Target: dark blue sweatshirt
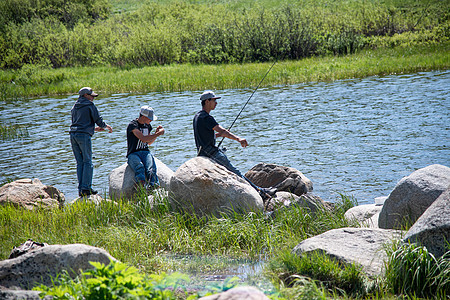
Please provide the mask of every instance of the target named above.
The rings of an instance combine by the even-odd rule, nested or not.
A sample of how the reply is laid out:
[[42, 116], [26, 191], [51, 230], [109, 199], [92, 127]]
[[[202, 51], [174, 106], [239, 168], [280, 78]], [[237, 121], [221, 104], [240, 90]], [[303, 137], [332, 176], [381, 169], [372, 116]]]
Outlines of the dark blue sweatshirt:
[[80, 96], [76, 102], [71, 110], [72, 125], [70, 127], [70, 133], [86, 133], [92, 136], [94, 133], [95, 124], [103, 128], [107, 125], [103, 120], [93, 102], [82, 96]]

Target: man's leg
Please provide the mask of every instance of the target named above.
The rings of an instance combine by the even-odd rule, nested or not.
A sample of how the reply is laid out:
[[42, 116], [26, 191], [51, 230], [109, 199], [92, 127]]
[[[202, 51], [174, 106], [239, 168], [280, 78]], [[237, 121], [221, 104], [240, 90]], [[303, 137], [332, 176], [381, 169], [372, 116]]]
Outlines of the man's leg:
[[144, 185], [146, 180], [145, 173], [145, 168], [143, 163], [142, 163], [140, 155], [139, 155], [141, 151], [137, 152], [135, 152], [130, 154], [128, 157], [128, 165], [132, 168], [135, 173], [135, 181], [140, 184]]
[[89, 191], [89, 194], [95, 194], [91, 187], [92, 187], [93, 168], [92, 159], [92, 150], [91, 137], [89, 134], [79, 133], [75, 133], [74, 137], [78, 145], [81, 157], [81, 164], [80, 169], [81, 177], [81, 181], [79, 189], [81, 193]]
[[150, 185], [150, 186], [159, 185], [159, 180], [157, 176], [157, 167], [153, 156], [150, 151], [149, 151], [144, 154], [146, 158], [143, 158], [143, 161], [147, 178]]
[[71, 133], [70, 135], [70, 139], [72, 148], [76, 162], [77, 177], [78, 185], [78, 191], [80, 195], [82, 182], [83, 164], [83, 158], [81, 152], [81, 150], [76, 138], [75, 139], [75, 134]]
[[225, 167], [230, 171], [236, 174], [246, 180], [261, 196], [264, 199], [270, 198], [270, 197], [275, 195], [277, 189], [273, 188], [262, 188], [256, 185], [247, 178], [237, 169], [233, 166], [225, 154], [220, 150], [218, 150], [211, 158], [219, 164]]

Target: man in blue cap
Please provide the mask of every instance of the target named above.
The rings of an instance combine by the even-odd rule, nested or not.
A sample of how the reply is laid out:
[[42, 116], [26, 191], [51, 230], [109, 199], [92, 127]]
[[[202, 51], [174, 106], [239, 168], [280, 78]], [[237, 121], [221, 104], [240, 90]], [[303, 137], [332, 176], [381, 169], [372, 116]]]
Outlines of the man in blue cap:
[[219, 164], [225, 167], [230, 171], [236, 174], [244, 179], [257, 190], [263, 199], [266, 200], [271, 197], [274, 196], [277, 190], [274, 188], [262, 188], [257, 186], [248, 179], [237, 169], [233, 166], [225, 154], [215, 144], [217, 137], [225, 137], [239, 142], [242, 147], [248, 147], [248, 142], [244, 139], [234, 134], [217, 123], [215, 119], [209, 113], [217, 107], [217, 99], [222, 98], [216, 96], [213, 92], [208, 90], [203, 93], [200, 98], [202, 106], [202, 110], [195, 115], [193, 122], [194, 135], [198, 154], [198, 156], [205, 156], [210, 158]]
[[146, 106], [142, 106], [140, 110], [140, 114], [138, 118], [130, 122], [127, 128], [127, 151], [128, 165], [132, 168], [135, 173], [135, 180], [137, 184], [143, 187], [150, 188], [157, 187], [159, 183], [156, 164], [153, 156], [150, 151], [148, 146], [152, 144], [157, 138], [165, 133], [164, 128], [160, 125], [156, 128], [155, 133], [151, 134], [152, 126], [149, 124], [153, 121], [158, 119], [154, 112], [153, 108]]
[[79, 97], [71, 110], [71, 117], [72, 123], [70, 127], [70, 139], [72, 148], [77, 164], [78, 193], [79, 192], [79, 197], [97, 194], [97, 191], [92, 189], [93, 166], [92, 161], [92, 147], [91, 138], [95, 131], [104, 131], [106, 127], [111, 134], [112, 130], [112, 127], [105, 123], [93, 101], [98, 94], [93, 92], [92, 88], [88, 87], [84, 87], [79, 90]]

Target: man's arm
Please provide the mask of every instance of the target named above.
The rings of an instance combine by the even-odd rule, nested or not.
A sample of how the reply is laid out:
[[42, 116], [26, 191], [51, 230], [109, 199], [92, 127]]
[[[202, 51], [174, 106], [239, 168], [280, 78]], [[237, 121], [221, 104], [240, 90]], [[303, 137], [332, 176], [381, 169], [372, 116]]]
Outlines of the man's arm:
[[150, 145], [155, 141], [157, 137], [163, 135], [165, 131], [163, 127], [160, 124], [156, 129], [155, 133], [154, 134], [150, 134], [146, 136], [144, 136], [142, 132], [138, 129], [136, 128], [132, 130], [133, 133], [138, 139], [147, 144]]
[[228, 130], [219, 125], [215, 125], [217, 126], [213, 127], [213, 130], [217, 132], [216, 137], [225, 137], [234, 140], [238, 141], [241, 145], [243, 147], [244, 147], [248, 146], [248, 142], [246, 140], [239, 137], [232, 133]]

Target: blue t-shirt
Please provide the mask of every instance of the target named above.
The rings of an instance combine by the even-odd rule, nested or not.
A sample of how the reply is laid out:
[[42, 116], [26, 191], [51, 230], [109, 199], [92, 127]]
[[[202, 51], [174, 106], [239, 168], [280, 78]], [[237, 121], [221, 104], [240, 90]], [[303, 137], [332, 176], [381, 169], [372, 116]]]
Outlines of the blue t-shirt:
[[194, 116], [193, 123], [194, 134], [198, 155], [203, 156], [208, 156], [213, 153], [218, 149], [215, 145], [216, 138], [215, 133], [213, 129], [218, 124], [214, 118], [204, 110], [201, 110]]

